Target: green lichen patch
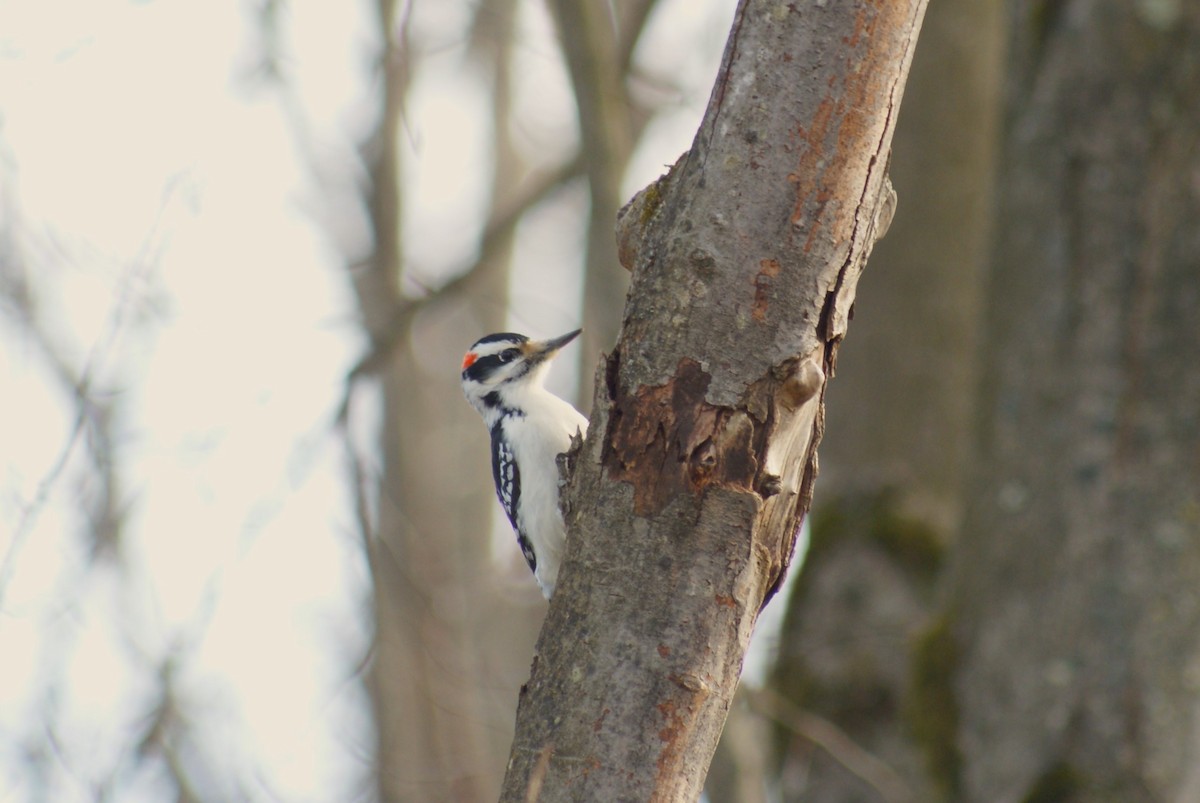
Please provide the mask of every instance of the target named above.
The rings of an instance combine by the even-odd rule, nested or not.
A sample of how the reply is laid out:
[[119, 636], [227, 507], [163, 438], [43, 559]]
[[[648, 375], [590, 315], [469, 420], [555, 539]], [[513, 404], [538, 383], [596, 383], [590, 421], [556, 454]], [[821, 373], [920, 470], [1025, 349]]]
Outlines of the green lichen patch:
[[944, 553], [942, 541], [934, 526], [901, 511], [899, 493], [891, 488], [866, 493], [849, 494], [821, 504], [813, 515], [808, 559], [816, 559], [827, 547], [849, 538], [862, 538], [876, 543], [903, 566], [923, 578], [931, 580], [940, 567]]
[[923, 751], [930, 774], [947, 799], [953, 799], [960, 785], [962, 757], [957, 744], [959, 713], [953, 682], [958, 659], [958, 649], [953, 635], [951, 616], [944, 615], [931, 622], [914, 644], [911, 682], [906, 707], [906, 719], [913, 737]]
[[1042, 773], [1022, 799], [1021, 803], [1070, 803], [1078, 799], [1078, 795], [1084, 788], [1083, 777], [1068, 763], [1059, 761], [1052, 765]]

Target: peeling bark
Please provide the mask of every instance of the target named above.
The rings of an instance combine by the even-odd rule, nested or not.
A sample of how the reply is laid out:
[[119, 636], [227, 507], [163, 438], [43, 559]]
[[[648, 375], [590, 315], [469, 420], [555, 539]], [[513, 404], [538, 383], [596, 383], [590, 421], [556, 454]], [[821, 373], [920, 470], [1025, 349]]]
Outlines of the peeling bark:
[[894, 121], [924, 8], [923, 0], [896, 3], [780, 4], [746, 0], [739, 7], [707, 113], [692, 147], [667, 176], [644, 190], [622, 214], [618, 237], [621, 261], [633, 273], [621, 339], [598, 369], [591, 425], [569, 492], [567, 558], [539, 643], [530, 682], [522, 692], [503, 800], [525, 801], [536, 784], [538, 800], [693, 800], [698, 796], [730, 704], [756, 617], [787, 569], [799, 524], [809, 505], [823, 420], [823, 391], [849, 318], [857, 279], [895, 204], [885, 174]]

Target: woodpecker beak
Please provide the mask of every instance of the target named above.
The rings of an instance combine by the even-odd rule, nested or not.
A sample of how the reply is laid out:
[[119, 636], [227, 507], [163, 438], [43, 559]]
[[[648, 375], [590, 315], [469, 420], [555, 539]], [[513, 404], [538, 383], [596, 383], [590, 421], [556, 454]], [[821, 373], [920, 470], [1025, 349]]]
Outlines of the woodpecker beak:
[[560, 349], [572, 341], [582, 332], [580, 328], [564, 335], [544, 341], [531, 341], [526, 343], [523, 348], [528, 361], [535, 364], [551, 359]]

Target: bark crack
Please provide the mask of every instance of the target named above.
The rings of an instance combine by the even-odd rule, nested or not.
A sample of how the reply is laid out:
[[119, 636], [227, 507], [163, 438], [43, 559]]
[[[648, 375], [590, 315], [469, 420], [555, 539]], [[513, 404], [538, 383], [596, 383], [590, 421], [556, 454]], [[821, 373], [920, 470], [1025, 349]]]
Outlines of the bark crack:
[[731, 29], [727, 47], [726, 56], [720, 70], [718, 81], [714, 95], [708, 133], [701, 156], [701, 165], [705, 166], [707, 162], [707, 155], [717, 128], [717, 123], [722, 111], [726, 91], [732, 71], [732, 66], [737, 59], [738, 51], [738, 45], [747, 7], [747, 3], [739, 3]]
[[[852, 316], [852, 301], [850, 310], [842, 311], [841, 304], [850, 275], [858, 265], [863, 265], [873, 245], [876, 223], [880, 220], [879, 207], [887, 200], [894, 207], [894, 191], [885, 199], [882, 194], [871, 207], [867, 230], [861, 232], [864, 212], [869, 196], [876, 181], [876, 170], [882, 159], [886, 173], [888, 161], [886, 157], [887, 144], [890, 140], [897, 93], [902, 83], [898, 75], [893, 79], [889, 88], [884, 121], [868, 162], [865, 178], [856, 205], [847, 254], [837, 273], [834, 285], [826, 294], [818, 329], [822, 338], [832, 347], [826, 361], [831, 376], [836, 364], [836, 343], [844, 337], [846, 325]], [[910, 32], [917, 23], [914, 18], [909, 24]], [[881, 187], [887, 181], [886, 176], [880, 183]], [[870, 234], [871, 241], [863, 242]], [[890, 226], [890, 214], [887, 221]]]

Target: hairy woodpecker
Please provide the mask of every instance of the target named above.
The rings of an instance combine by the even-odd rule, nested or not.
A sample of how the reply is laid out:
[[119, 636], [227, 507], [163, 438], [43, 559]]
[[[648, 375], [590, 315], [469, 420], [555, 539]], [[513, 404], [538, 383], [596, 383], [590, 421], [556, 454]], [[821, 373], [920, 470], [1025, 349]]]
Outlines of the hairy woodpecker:
[[461, 378], [465, 396], [483, 418], [491, 436], [491, 463], [497, 495], [514, 529], [523, 554], [547, 600], [554, 591], [565, 542], [565, 528], [558, 505], [559, 493], [558, 455], [568, 451], [574, 434], [586, 435], [588, 420], [571, 405], [543, 388], [544, 376], [554, 355], [581, 332], [577, 330], [551, 340], [533, 341], [520, 333], [498, 333], [485, 336], [474, 343], [463, 358]]

